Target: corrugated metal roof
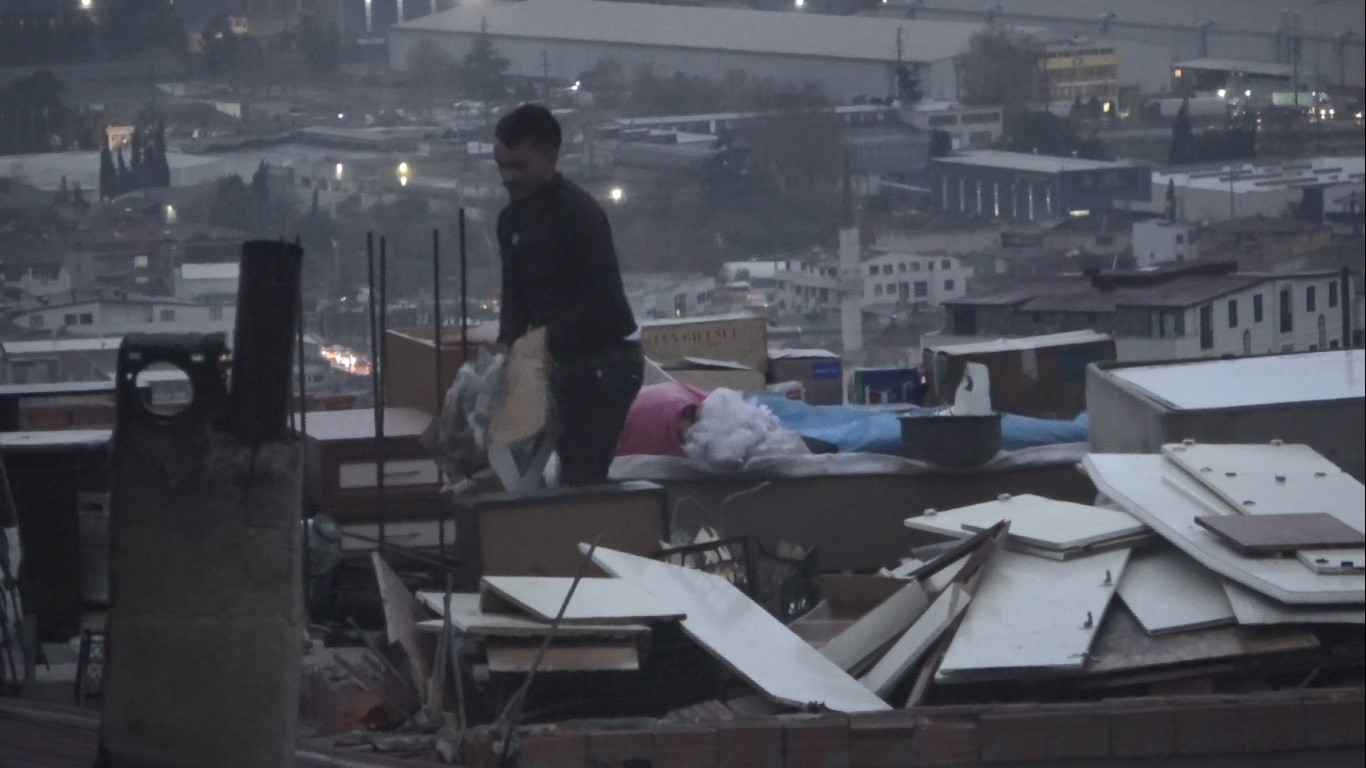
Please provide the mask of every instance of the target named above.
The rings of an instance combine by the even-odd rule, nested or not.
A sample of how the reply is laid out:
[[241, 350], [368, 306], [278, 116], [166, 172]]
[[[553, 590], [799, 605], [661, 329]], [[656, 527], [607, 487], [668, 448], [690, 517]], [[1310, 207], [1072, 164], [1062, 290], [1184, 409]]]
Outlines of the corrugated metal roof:
[[597, 0], [528, 0], [515, 3], [473, 3], [395, 25], [391, 30], [476, 34], [486, 20], [489, 34], [500, 36], [730, 51], [870, 61], [882, 63], [896, 61], [898, 28], [902, 31], [903, 56], [911, 61], [928, 62], [951, 58], [966, 51], [971, 36], [983, 28], [984, 24], [900, 19], [608, 2]]

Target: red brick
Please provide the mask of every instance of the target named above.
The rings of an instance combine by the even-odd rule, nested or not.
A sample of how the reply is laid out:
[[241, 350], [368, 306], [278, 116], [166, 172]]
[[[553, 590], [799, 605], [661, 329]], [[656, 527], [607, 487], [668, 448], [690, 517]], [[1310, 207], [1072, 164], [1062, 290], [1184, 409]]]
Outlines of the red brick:
[[1151, 708], [1124, 708], [1112, 709], [1110, 716], [1111, 752], [1114, 757], [1136, 757], [1169, 756], [1176, 754], [1176, 716], [1170, 706], [1159, 705]]
[[1359, 689], [1352, 693], [1327, 699], [1309, 699], [1304, 702], [1304, 723], [1307, 748], [1331, 748], [1363, 745], [1366, 741], [1366, 692]]
[[784, 718], [784, 748], [787, 768], [850, 768], [850, 734], [848, 717], [841, 715], [821, 715]]
[[634, 760], [653, 761], [653, 730], [630, 729], [628, 730], [604, 730], [590, 731], [587, 735], [587, 758], [594, 765], [610, 766]]
[[1045, 729], [1046, 751], [1048, 760], [1095, 758], [1109, 756], [1111, 745], [1110, 719], [1107, 713], [1094, 707], [1088, 707], [1085, 712], [1073, 707], [1063, 711], [1049, 712], [1046, 717]]
[[1037, 761], [1046, 759], [1046, 721], [1044, 715], [1037, 712], [1011, 712], [1003, 713], [984, 714], [979, 719], [979, 733], [981, 758], [984, 763], [1025, 761]]
[[662, 723], [654, 729], [654, 768], [719, 768], [717, 729], [692, 725], [678, 725]]
[[1179, 754], [1233, 754], [1284, 751], [1302, 748], [1304, 744], [1304, 710], [1299, 701], [1255, 703], [1246, 700], [1224, 699], [1175, 709], [1177, 729], [1177, 750]]
[[783, 728], [776, 720], [747, 720], [727, 721], [717, 725], [718, 749], [718, 763], [721, 768], [782, 768], [784, 763]]
[[912, 737], [912, 765], [939, 766], [975, 763], [980, 761], [979, 727], [975, 719], [955, 717], [932, 717], [916, 720]]
[[585, 733], [552, 730], [524, 732], [517, 763], [518, 768], [586, 768], [588, 761], [587, 755], [588, 739]]
[[904, 711], [885, 715], [857, 716], [850, 718], [850, 740], [851, 768], [900, 768], [911, 764], [914, 746], [912, 742], [914, 717]]

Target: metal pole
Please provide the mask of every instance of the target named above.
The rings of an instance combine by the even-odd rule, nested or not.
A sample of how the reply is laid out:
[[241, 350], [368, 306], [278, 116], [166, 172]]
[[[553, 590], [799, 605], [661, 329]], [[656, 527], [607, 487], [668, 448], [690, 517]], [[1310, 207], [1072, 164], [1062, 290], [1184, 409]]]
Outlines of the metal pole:
[[[380, 398], [377, 366], [375, 362], [378, 345], [376, 335], [375, 272], [375, 261], [374, 238], [372, 232], [367, 232], [367, 267], [370, 356], [371, 360], [372, 397], [377, 439], [379, 418], [378, 411]], [[377, 477], [382, 475], [382, 467], [377, 465]], [[381, 525], [380, 532], [381, 549], [383, 538], [383, 529]], [[376, 452], [378, 457], [378, 446]]]
[[[298, 433], [301, 442], [307, 433], [306, 418], [306, 378], [304, 358], [304, 316], [302, 280], [300, 280], [297, 300], [299, 309], [298, 314], [297, 355], [299, 370], [299, 416]], [[304, 525], [303, 530], [301, 560], [301, 583], [305, 615], [309, 610], [308, 590], [310, 564], [308, 527]], [[306, 477], [307, 451], [300, 450], [300, 474]], [[300, 509], [300, 521], [306, 524], [308, 517], [307, 506], [301, 500]], [[300, 240], [296, 238], [296, 247], [300, 247]]]
[[1343, 349], [1350, 350], [1353, 345], [1352, 310], [1351, 279], [1351, 271], [1349, 267], [1344, 266], [1341, 271], [1341, 282], [1339, 292], [1339, 303], [1342, 321]]
[[385, 540], [385, 522], [387, 518], [384, 463], [385, 455], [385, 431], [386, 367], [383, 360], [386, 348], [387, 314], [387, 239], [383, 234], [380, 238], [379, 261], [379, 290], [377, 318], [378, 334], [377, 355], [372, 363], [372, 367], [377, 395], [375, 406], [376, 456], [376, 480], [379, 547], [383, 548]]
[[[443, 403], [442, 380], [442, 327], [439, 255], [440, 251], [439, 230], [433, 227], [432, 234], [433, 304], [433, 327], [434, 405], [433, 418], [440, 421]], [[441, 515], [441, 504], [438, 499], [435, 518], [437, 522], [439, 551], [445, 556], [445, 527]], [[439, 461], [437, 462], [438, 482], [443, 480]]]
[[458, 243], [459, 247], [460, 275], [460, 299], [462, 364], [468, 361], [469, 356], [468, 333], [468, 311], [466, 213], [463, 207], [459, 211]]

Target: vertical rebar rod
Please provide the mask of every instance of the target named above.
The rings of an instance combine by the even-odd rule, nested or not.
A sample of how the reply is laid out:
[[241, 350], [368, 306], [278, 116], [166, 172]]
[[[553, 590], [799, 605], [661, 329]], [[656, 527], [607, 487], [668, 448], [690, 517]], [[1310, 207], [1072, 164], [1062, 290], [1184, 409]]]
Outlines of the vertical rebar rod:
[[[373, 232], [367, 232], [367, 273], [369, 328], [369, 348], [371, 363], [370, 369], [372, 396], [372, 405], [376, 427], [377, 444], [375, 450], [378, 457], [378, 430], [380, 398], [377, 366], [375, 362], [378, 350], [376, 318], [375, 274], [375, 253]], [[381, 526], [379, 537], [381, 550], [383, 546], [383, 530]], [[382, 467], [377, 466], [377, 477]]]
[[[433, 311], [433, 330], [434, 406], [433, 417], [439, 424], [443, 403], [442, 380], [442, 327], [440, 273], [440, 249], [439, 230], [433, 227], [432, 234]], [[434, 517], [438, 525], [438, 545], [442, 558], [446, 553], [445, 528], [441, 513], [441, 504], [438, 497], [436, 513]], [[437, 478], [439, 484], [443, 481], [440, 462], [437, 462]]]
[[378, 536], [380, 549], [383, 550], [385, 542], [385, 524], [387, 516], [384, 467], [385, 457], [385, 432], [386, 370], [384, 359], [386, 347], [387, 318], [387, 237], [380, 235], [378, 272], [379, 290], [377, 315], [378, 337], [377, 353], [371, 365], [375, 383], [376, 399], [375, 409], [376, 457], [376, 497], [378, 517]]
[[458, 243], [459, 249], [460, 275], [461, 348], [462, 356], [462, 364], [469, 361], [468, 330], [467, 253], [466, 222], [466, 210], [462, 207], [459, 211]]

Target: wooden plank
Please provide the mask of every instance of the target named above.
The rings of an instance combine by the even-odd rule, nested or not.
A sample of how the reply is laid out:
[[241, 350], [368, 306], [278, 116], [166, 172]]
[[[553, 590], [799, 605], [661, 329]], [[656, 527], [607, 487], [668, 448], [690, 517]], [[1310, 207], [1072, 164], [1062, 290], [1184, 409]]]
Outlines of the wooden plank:
[[1059, 562], [1006, 551], [997, 553], [988, 564], [971, 606], [948, 648], [936, 679], [940, 682], [1018, 678], [1080, 669], [1123, 572], [1130, 553], [1122, 549], [1068, 562]]
[[[548, 648], [536, 673], [577, 672], [633, 672], [639, 670], [639, 657], [635, 644], [630, 642], [554, 645]], [[530, 671], [539, 650], [538, 645], [516, 644], [492, 640], [486, 643], [486, 658], [490, 672], [513, 673], [526, 673]]]
[[[659, 598], [631, 583], [616, 578], [587, 578], [580, 580], [567, 606], [561, 621], [571, 623], [581, 622], [604, 623], [681, 620], [687, 614], [678, 605]], [[480, 606], [485, 612], [511, 612], [519, 609], [542, 621], [555, 620], [575, 579], [564, 577], [485, 576], [481, 581]]]
[[1366, 537], [1327, 513], [1304, 513], [1300, 514], [1274, 514], [1203, 516], [1195, 518], [1195, 522], [1210, 531], [1234, 549], [1245, 555], [1271, 554], [1302, 549], [1353, 548], [1366, 544]]
[[1366, 609], [1361, 606], [1291, 606], [1277, 602], [1230, 580], [1224, 580], [1222, 585], [1238, 623], [1242, 625], [1311, 624], [1366, 624]]
[[1313, 649], [1319, 646], [1318, 638], [1311, 632], [1290, 628], [1216, 627], [1155, 636], [1148, 635], [1130, 612], [1116, 605], [1107, 617], [1090, 653], [1091, 658], [1085, 669], [1088, 676], [1152, 670], [1163, 667], [1227, 659], [1237, 659]]
[[1165, 543], [1147, 551], [1134, 553], [1127, 565], [1117, 593], [1148, 634], [1155, 635], [1236, 623], [1234, 614], [1217, 575], [1171, 545]]
[[860, 681], [864, 686], [878, 695], [885, 697], [920, 660], [936, 641], [967, 608], [972, 596], [960, 585], [951, 583], [882, 657], [878, 662]]
[[1048, 550], [1070, 550], [1145, 532], [1147, 527], [1125, 512], [1066, 502], [1025, 494], [946, 511], [926, 511], [923, 515], [906, 519], [909, 528], [961, 538], [986, 529], [1003, 519], [1012, 522], [1007, 541]]
[[910, 581], [893, 595], [882, 602], [821, 648], [820, 653], [843, 669], [852, 672], [862, 666], [880, 649], [884, 647], [914, 623], [930, 604], [929, 597], [918, 581]]
[[[1159, 455], [1117, 454], [1093, 454], [1083, 459], [1083, 465], [1098, 489], [1151, 527], [1167, 540], [1210, 569], [1281, 602], [1298, 605], [1319, 604], [1366, 604], [1366, 579], [1359, 575], [1322, 575], [1314, 573], [1295, 560], [1282, 559], [1246, 558], [1230, 550], [1194, 522], [1194, 517], [1205, 514], [1223, 504], [1210, 491]], [[1194, 503], [1193, 498], [1205, 498], [1205, 505]]]
[[593, 554], [594, 562], [610, 573], [639, 586], [659, 598], [683, 607], [688, 615], [681, 625], [685, 632], [729, 668], [776, 702], [802, 708], [818, 701], [831, 710], [847, 713], [888, 710], [889, 706], [814, 649], [725, 579], [706, 573], [599, 547]]
[[[479, 595], [471, 593], [453, 593], [451, 597], [451, 622], [456, 630], [465, 635], [492, 637], [543, 637], [549, 633], [550, 623], [521, 614], [489, 613], [479, 608]], [[562, 624], [556, 630], [556, 637], [601, 636], [636, 636], [651, 633], [648, 625], [631, 623], [599, 624], [586, 623]], [[416, 598], [440, 616], [442, 612], [443, 592], [419, 592]], [[441, 619], [418, 622], [418, 629], [424, 632], [439, 633], [442, 629]]]

